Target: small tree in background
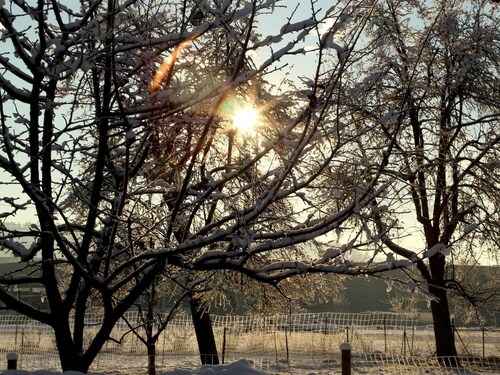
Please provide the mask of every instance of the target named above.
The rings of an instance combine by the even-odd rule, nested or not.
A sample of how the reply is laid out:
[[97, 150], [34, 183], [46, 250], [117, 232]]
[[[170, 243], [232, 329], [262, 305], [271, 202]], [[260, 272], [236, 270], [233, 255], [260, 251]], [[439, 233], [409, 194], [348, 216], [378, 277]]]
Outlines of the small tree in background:
[[142, 295], [134, 305], [133, 308], [137, 310], [137, 321], [132, 321], [123, 316], [122, 318], [131, 330], [125, 333], [120, 339], [120, 343], [125, 339], [127, 335], [133, 334], [147, 349], [147, 365], [149, 375], [154, 375], [157, 373], [156, 360], [157, 354], [156, 347], [161, 334], [167, 329], [168, 325], [180, 308], [188, 295], [188, 292], [178, 287], [170, 287], [172, 283], [166, 279], [159, 276]]

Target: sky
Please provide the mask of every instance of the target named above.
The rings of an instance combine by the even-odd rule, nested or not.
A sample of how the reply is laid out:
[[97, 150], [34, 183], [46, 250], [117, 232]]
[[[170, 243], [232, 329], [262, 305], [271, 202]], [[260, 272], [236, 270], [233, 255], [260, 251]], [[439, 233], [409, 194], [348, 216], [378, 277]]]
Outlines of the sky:
[[[288, 20], [291, 24], [300, 22], [310, 18], [312, 14], [312, 10], [310, 1], [290, 0], [280, 1], [272, 13], [259, 16], [258, 20], [257, 31], [264, 36], [279, 34], [282, 27]], [[316, 60], [314, 54], [303, 55], [298, 54], [291, 56], [286, 56], [281, 60], [288, 64], [286, 68], [276, 73], [272, 76], [271, 81], [279, 82], [287, 73], [288, 79], [296, 79], [301, 76], [310, 75], [313, 68], [315, 69]], [[315, 4], [315, 10], [320, 17], [325, 11], [325, 10], [332, 6], [332, 2], [327, 0], [317, 0]], [[303, 47], [307, 50], [316, 47], [317, 40], [317, 36], [312, 34], [307, 37], [305, 42], [299, 47]], [[290, 38], [284, 38], [283, 44], [290, 40]], [[320, 31], [326, 30], [324, 23]], [[296, 35], [297, 33], [291, 34]]]

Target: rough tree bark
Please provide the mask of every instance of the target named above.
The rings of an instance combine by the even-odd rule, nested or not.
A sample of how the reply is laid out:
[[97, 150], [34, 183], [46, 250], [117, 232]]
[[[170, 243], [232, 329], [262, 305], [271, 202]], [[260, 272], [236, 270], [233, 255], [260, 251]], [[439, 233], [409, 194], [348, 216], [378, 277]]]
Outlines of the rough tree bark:
[[214, 365], [219, 364], [219, 361], [215, 339], [210, 317], [205, 304], [199, 295], [193, 293], [190, 297], [190, 304], [192, 319], [196, 335], [202, 364], [210, 364]]
[[448, 364], [457, 364], [457, 350], [455, 344], [454, 334], [451, 320], [445, 278], [445, 257], [441, 254], [437, 254], [429, 258], [429, 265], [431, 272], [431, 279], [427, 281], [429, 285], [429, 292], [434, 295], [435, 299], [431, 301], [431, 309], [436, 346], [436, 355], [441, 362]]

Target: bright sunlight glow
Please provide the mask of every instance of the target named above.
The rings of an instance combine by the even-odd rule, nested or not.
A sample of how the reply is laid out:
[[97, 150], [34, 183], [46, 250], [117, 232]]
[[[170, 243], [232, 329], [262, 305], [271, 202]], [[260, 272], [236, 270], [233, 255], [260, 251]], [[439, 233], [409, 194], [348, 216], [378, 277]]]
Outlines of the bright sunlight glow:
[[252, 108], [248, 107], [237, 111], [234, 116], [233, 121], [233, 125], [235, 129], [244, 131], [249, 134], [254, 134], [254, 129], [256, 125], [259, 120], [259, 115], [257, 111]]

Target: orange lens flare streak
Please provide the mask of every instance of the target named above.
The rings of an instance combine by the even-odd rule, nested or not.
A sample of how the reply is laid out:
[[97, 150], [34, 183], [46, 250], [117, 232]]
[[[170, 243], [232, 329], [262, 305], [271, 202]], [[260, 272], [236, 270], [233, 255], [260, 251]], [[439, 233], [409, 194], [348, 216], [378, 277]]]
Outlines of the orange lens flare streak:
[[196, 34], [190, 38], [178, 44], [173, 51], [170, 56], [165, 59], [155, 74], [152, 80], [149, 91], [152, 93], [156, 92], [160, 87], [162, 82], [166, 81], [167, 86], [169, 84], [172, 74], [174, 66], [180, 52], [184, 49], [197, 38], [201, 34]]

